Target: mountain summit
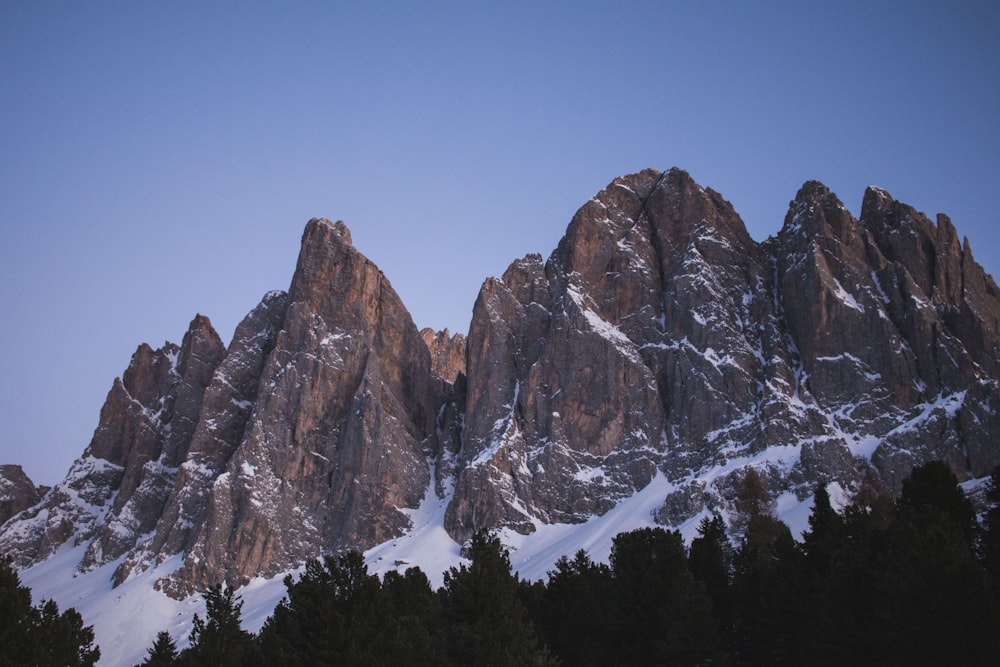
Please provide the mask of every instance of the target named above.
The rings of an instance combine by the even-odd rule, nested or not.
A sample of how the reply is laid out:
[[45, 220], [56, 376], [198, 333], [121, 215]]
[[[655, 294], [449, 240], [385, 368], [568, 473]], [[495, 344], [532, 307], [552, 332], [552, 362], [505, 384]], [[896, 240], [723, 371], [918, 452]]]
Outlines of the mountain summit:
[[757, 244], [730, 203], [680, 170], [650, 170], [616, 179], [577, 211], [552, 256], [528, 255], [482, 285], [467, 336], [418, 330], [385, 275], [353, 246], [345, 223], [309, 220], [289, 291], [268, 293], [224, 346], [207, 318], [197, 315], [180, 345], [139, 346], [122, 378], [114, 380], [92, 441], [61, 483], [2, 525], [0, 547], [23, 568], [43, 561], [67, 546], [81, 546], [78, 573], [113, 565], [115, 584], [177, 558], [157, 587], [178, 599], [222, 581], [235, 586], [292, 570], [308, 559], [349, 549], [364, 550], [408, 534], [421, 504], [439, 503], [447, 535], [460, 544], [480, 529], [504, 527], [526, 536], [546, 525], [580, 523], [605, 514], [658, 479], [664, 482], [650, 519], [669, 527], [732, 508], [737, 482], [748, 465], [762, 473], [774, 502], [801, 503], [820, 482], [848, 497], [873, 484], [895, 492], [914, 465], [944, 459], [962, 481], [985, 476], [1000, 462], [1000, 292], [945, 215], [934, 222], [876, 187], [867, 189], [858, 221], [824, 185], [810, 181], [799, 190], [777, 235]]

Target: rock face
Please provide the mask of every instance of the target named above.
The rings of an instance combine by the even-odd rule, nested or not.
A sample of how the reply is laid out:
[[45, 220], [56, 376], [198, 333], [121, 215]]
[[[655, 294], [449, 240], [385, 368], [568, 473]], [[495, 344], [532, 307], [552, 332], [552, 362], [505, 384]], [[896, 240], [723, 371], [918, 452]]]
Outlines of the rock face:
[[365, 549], [410, 530], [410, 511], [434, 496], [447, 503], [444, 527], [460, 543], [480, 529], [503, 526], [526, 534], [547, 523], [578, 522], [605, 512], [662, 476], [671, 488], [653, 517], [673, 526], [706, 511], [729, 511], [744, 467], [758, 468], [775, 496], [805, 499], [819, 482], [839, 484], [848, 494], [874, 481], [893, 491], [913, 466], [934, 458], [947, 460], [960, 479], [986, 476], [1000, 461], [1000, 292], [944, 215], [934, 222], [875, 187], [867, 190], [858, 220], [821, 183], [809, 182], [797, 194], [777, 236], [755, 243], [728, 201], [677, 170], [650, 170], [617, 179], [579, 210], [552, 256], [528, 255], [482, 285], [467, 336], [417, 328], [382, 272], [354, 248], [344, 223], [310, 220], [289, 291], [269, 293], [240, 324], [226, 349], [205, 317], [196, 317], [180, 345], [140, 346], [122, 378], [112, 386], [90, 445], [63, 481], [42, 497], [5, 466], [0, 485], [17, 484], [19, 501], [0, 533], [0, 548], [24, 565], [43, 560], [65, 545], [81, 546], [80, 570], [116, 562], [115, 582], [181, 554], [180, 566], [157, 585], [178, 598], [223, 580], [233, 586], [293, 568], [309, 558], [350, 548]]
[[431, 370], [434, 375], [445, 380], [446, 382], [454, 384], [460, 375], [464, 376], [466, 371], [466, 337], [459, 333], [452, 335], [447, 328], [442, 331], [437, 332], [429, 328], [423, 328], [420, 333], [421, 337], [428, 349], [431, 356]]
[[537, 254], [513, 263], [501, 279], [488, 279], [478, 297], [469, 334], [466, 428], [455, 496], [448, 513], [448, 531], [462, 540], [483, 526], [502, 524], [528, 533], [541, 523], [581, 521], [645, 486], [655, 474], [664, 474], [677, 488], [657, 515], [664, 523], [679, 523], [706, 509], [725, 509], [742, 466], [754, 464], [765, 470], [772, 488], [804, 498], [820, 480], [855, 489], [871, 468], [893, 490], [914, 465], [932, 458], [946, 458], [962, 479], [988, 474], [999, 461], [997, 409], [999, 291], [943, 216], [936, 225], [877, 189], [867, 191], [860, 222], [821, 183], [809, 182], [799, 192], [777, 237], [758, 245], [728, 203], [678, 169], [665, 173], [649, 170], [615, 181], [578, 211], [558, 248], [544, 264]]
[[344, 224], [314, 219], [306, 228], [282, 323], [260, 374], [260, 388], [240, 445], [214, 476], [202, 516], [195, 526], [183, 569], [164, 585], [181, 593], [205, 582], [225, 580], [238, 585], [259, 574], [272, 575], [298, 565], [303, 558], [353, 547], [368, 547], [400, 534], [411, 525], [403, 509], [417, 507], [431, 483], [431, 463], [440, 452], [435, 423], [440, 398], [432, 382], [429, 353], [409, 315], [384, 275], [351, 245], [350, 235]]
[[48, 489], [38, 489], [19, 465], [5, 464], [0, 466], [0, 526], [13, 516], [37, 503]]

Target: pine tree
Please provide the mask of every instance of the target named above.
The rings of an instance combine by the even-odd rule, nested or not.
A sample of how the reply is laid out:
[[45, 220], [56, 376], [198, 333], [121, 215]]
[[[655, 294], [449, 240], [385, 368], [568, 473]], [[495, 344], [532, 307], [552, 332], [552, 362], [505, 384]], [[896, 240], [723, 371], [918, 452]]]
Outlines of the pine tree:
[[815, 489], [813, 497], [814, 501], [812, 511], [808, 520], [809, 528], [803, 535], [803, 551], [813, 567], [821, 573], [825, 573], [830, 568], [835, 553], [842, 544], [844, 536], [843, 518], [832, 508], [829, 495], [824, 484], [818, 484]]
[[262, 629], [259, 640], [264, 663], [275, 667], [342, 664], [347, 665], [392, 664], [390, 657], [405, 651], [397, 630], [414, 640], [414, 650], [407, 660], [415, 664], [426, 663], [419, 646], [427, 644], [426, 628], [415, 618], [397, 622], [392, 596], [397, 595], [402, 604], [420, 597], [419, 588], [424, 585], [430, 595], [427, 579], [416, 569], [401, 581], [391, 576], [393, 591], [384, 591], [378, 577], [369, 573], [360, 552], [351, 551], [336, 557], [326, 556], [322, 562], [314, 560], [307, 563], [304, 573], [298, 582], [286, 577], [287, 597], [275, 610]]
[[963, 537], [970, 548], [975, 546], [978, 530], [978, 524], [972, 504], [958, 485], [958, 480], [947, 464], [941, 461], [932, 461], [913, 469], [903, 483], [898, 505], [902, 508], [910, 508], [926, 512], [930, 511], [939, 512], [948, 517], [961, 532]]
[[734, 563], [734, 555], [732, 545], [727, 534], [725, 522], [720, 514], [716, 514], [710, 519], [706, 516], [699, 525], [699, 536], [692, 540], [688, 558], [688, 564], [694, 578], [704, 586], [713, 606], [713, 614], [718, 621], [721, 629], [728, 629], [731, 625], [732, 593], [731, 588]]
[[181, 654], [183, 665], [195, 665], [199, 667], [240, 667], [253, 661], [256, 648], [252, 636], [241, 628], [242, 601], [236, 598], [234, 589], [218, 584], [208, 589], [203, 595], [206, 603], [206, 619], [202, 619], [195, 613], [190, 639], [191, 645]]
[[457, 665], [499, 666], [544, 665], [554, 663], [553, 659], [538, 639], [536, 630], [519, 596], [518, 579], [512, 574], [508, 553], [496, 536], [480, 532], [473, 536], [468, 553], [472, 563], [451, 568], [444, 574], [444, 587], [441, 592], [445, 626], [448, 660]]
[[538, 623], [550, 648], [567, 665], [594, 666], [612, 664], [617, 660], [610, 637], [611, 613], [609, 608], [612, 587], [611, 572], [607, 565], [594, 563], [581, 548], [571, 560], [564, 556], [557, 561], [542, 594]]
[[33, 635], [38, 622], [38, 611], [32, 607], [31, 592], [27, 587], [22, 586], [17, 571], [12, 568], [10, 560], [6, 558], [0, 558], [0, 644], [3, 648], [0, 652], [0, 664], [5, 665], [30, 664], [34, 656], [34, 648]]
[[91, 627], [85, 627], [78, 612], [73, 607], [60, 614], [57, 603], [49, 599], [36, 607], [31, 606], [31, 590], [21, 585], [20, 580], [9, 559], [0, 557], [0, 648], [0, 665], [34, 665], [38, 667], [91, 667], [100, 659], [100, 649], [93, 645], [94, 635]]
[[716, 621], [711, 612], [711, 602], [702, 584], [696, 581], [689, 570], [683, 540], [677, 531], [668, 532], [660, 528], [646, 528], [620, 534], [614, 538], [610, 560], [613, 581], [612, 614], [617, 641], [621, 644], [620, 664], [652, 664], [691, 665], [703, 662], [716, 654], [720, 647]]
[[429, 580], [419, 568], [411, 567], [403, 575], [395, 571], [386, 572], [382, 584], [382, 594], [385, 600], [384, 611], [380, 616], [380, 626], [381, 638], [379, 642], [381, 657], [386, 665], [440, 665], [443, 659], [442, 650], [437, 636], [440, 632], [441, 620], [440, 600], [432, 591]]
[[733, 591], [734, 609], [733, 635], [736, 665], [794, 665], [803, 664], [799, 658], [799, 644], [803, 639], [799, 609], [802, 601], [796, 588], [800, 554], [788, 527], [769, 513], [761, 513], [749, 518], [742, 544], [736, 555]]
[[983, 523], [983, 533], [981, 537], [980, 550], [985, 566], [991, 577], [996, 591], [1000, 594], [1000, 465], [993, 472], [988, 484], [986, 496], [988, 504]]
[[151, 648], [148, 649], [148, 654], [146, 659], [139, 667], [170, 667], [176, 664], [178, 659], [178, 653], [176, 645], [168, 632], [160, 630]]
[[761, 472], [753, 467], [747, 467], [737, 484], [734, 502], [734, 512], [731, 517], [732, 528], [737, 535], [741, 535], [746, 531], [748, 523], [754, 518], [761, 515], [773, 515], [772, 506], [767, 480]]
[[934, 461], [914, 469], [904, 481], [896, 515], [885, 536], [883, 582], [891, 607], [883, 614], [891, 619], [886, 635], [889, 639], [888, 653], [897, 659], [910, 663], [994, 664], [997, 646], [995, 609], [986, 574], [974, 551], [974, 541], [977, 528], [973, 509], [947, 464]]

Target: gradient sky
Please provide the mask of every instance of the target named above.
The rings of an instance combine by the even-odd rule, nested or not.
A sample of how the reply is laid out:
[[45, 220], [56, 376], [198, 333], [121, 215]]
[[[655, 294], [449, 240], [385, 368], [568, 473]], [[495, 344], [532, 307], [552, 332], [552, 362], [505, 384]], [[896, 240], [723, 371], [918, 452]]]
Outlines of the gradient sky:
[[0, 0], [0, 304], [0, 463], [20, 463], [37, 483], [57, 482], [91, 439], [105, 395], [140, 342], [179, 341], [195, 313], [207, 314], [227, 343], [237, 323], [269, 290], [289, 287], [303, 227], [311, 216], [345, 220], [358, 247], [385, 272], [419, 325], [465, 332], [480, 283], [530, 251], [548, 257], [575, 211], [614, 177], [646, 168], [680, 166], [731, 201], [757, 241], [776, 233], [800, 184], [821, 179], [857, 216], [865, 186], [875, 184], [930, 215], [946, 211], [987, 270], [1000, 276], [1000, 244], [993, 217], [1000, 166], [1000, 8], [997, 2], [502, 2], [40, 2]]

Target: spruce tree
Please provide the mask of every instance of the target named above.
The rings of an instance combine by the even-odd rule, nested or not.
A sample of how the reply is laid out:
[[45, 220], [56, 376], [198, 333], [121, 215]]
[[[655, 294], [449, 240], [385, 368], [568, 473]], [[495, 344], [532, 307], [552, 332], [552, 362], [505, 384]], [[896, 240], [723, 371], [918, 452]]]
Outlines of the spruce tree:
[[617, 657], [612, 649], [611, 632], [612, 612], [610, 608], [612, 584], [610, 568], [604, 564], [594, 563], [581, 548], [571, 560], [564, 556], [557, 561], [542, 594], [538, 622], [551, 649], [566, 665], [594, 666], [613, 664]]
[[94, 636], [92, 628], [84, 625], [78, 612], [72, 608], [60, 613], [57, 605], [53, 600], [44, 601], [36, 607], [31, 606], [31, 590], [21, 584], [19, 577], [8, 558], [0, 557], [0, 648], [0, 665], [33, 665], [39, 667], [91, 667], [100, 659], [100, 649], [93, 644]]
[[152, 646], [147, 651], [147, 659], [137, 667], [170, 667], [176, 664], [178, 657], [178, 653], [176, 645], [168, 632], [160, 630]]
[[720, 514], [716, 514], [710, 519], [706, 516], [699, 525], [699, 535], [691, 541], [688, 559], [688, 564], [694, 578], [703, 584], [712, 602], [714, 615], [718, 620], [721, 628], [729, 628], [731, 621], [732, 595], [731, 590], [734, 562], [733, 549], [726, 530], [725, 522]]
[[256, 648], [252, 636], [241, 628], [241, 619], [242, 601], [236, 598], [234, 589], [218, 584], [208, 589], [203, 595], [206, 603], [206, 619], [201, 619], [199, 615], [195, 614], [190, 638], [191, 644], [182, 654], [182, 664], [201, 667], [240, 667], [254, 662]]
[[383, 647], [384, 638], [379, 637], [386, 609], [378, 577], [369, 573], [362, 555], [354, 550], [336, 557], [326, 556], [322, 561], [310, 560], [298, 582], [286, 577], [287, 598], [280, 603], [261, 631], [260, 643], [265, 665], [283, 666], [345, 664], [379, 664], [376, 655]]
[[699, 664], [714, 656], [720, 648], [716, 619], [712, 616], [711, 602], [702, 584], [696, 581], [689, 570], [683, 541], [678, 531], [669, 532], [660, 528], [644, 528], [620, 534], [614, 538], [610, 560], [613, 583], [613, 616], [616, 639], [620, 646], [619, 664], [628, 665], [655, 664], [686, 665]]
[[537, 633], [519, 596], [517, 577], [512, 574], [508, 553], [496, 536], [480, 532], [473, 536], [468, 551], [471, 564], [451, 568], [444, 574], [444, 587], [441, 592], [448, 658], [452, 664], [507, 667], [554, 664], [552, 657], [538, 639]]

